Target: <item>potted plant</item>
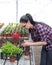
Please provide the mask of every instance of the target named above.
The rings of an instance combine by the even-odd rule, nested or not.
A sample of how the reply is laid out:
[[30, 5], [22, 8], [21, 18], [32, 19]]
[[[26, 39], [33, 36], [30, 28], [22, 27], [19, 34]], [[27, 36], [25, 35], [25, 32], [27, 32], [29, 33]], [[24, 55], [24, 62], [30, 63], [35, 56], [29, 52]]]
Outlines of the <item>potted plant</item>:
[[[16, 46], [10, 42], [8, 41], [6, 42], [5, 42], [3, 46], [1, 48], [3, 55], [7, 57], [9, 56], [10, 58], [10, 62], [12, 57], [12, 62], [13, 62], [15, 58], [15, 56], [18, 61], [23, 53], [23, 49], [22, 49], [17, 46]], [[14, 59], [13, 60], [13, 58], [14, 58]]]

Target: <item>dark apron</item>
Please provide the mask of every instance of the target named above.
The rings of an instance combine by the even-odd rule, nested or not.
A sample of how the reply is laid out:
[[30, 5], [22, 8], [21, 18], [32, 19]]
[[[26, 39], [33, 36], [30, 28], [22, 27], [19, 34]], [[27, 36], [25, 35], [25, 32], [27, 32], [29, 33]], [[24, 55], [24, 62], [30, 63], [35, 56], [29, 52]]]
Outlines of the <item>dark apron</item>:
[[42, 49], [41, 54], [41, 58], [40, 65], [52, 65], [52, 49], [50, 50], [46, 50], [46, 46], [43, 46]]

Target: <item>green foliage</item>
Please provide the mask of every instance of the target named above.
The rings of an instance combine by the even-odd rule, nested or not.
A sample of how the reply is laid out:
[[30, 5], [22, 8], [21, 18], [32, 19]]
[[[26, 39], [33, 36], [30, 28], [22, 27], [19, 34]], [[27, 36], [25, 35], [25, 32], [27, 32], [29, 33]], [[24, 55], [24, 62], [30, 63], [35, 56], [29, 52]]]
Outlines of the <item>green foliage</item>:
[[24, 34], [28, 34], [28, 30], [27, 30], [20, 25], [20, 23], [9, 23], [2, 32], [3, 33], [9, 32], [12, 33], [16, 30], [17, 32], [20, 31], [20, 33]]
[[20, 54], [20, 56], [23, 52], [24, 51], [20, 48], [12, 44], [12, 43], [8, 41], [6, 42], [5, 42], [3, 46], [2, 45], [1, 49], [4, 55], [7, 53], [8, 55], [10, 52], [10, 56], [17, 55], [15, 54]]

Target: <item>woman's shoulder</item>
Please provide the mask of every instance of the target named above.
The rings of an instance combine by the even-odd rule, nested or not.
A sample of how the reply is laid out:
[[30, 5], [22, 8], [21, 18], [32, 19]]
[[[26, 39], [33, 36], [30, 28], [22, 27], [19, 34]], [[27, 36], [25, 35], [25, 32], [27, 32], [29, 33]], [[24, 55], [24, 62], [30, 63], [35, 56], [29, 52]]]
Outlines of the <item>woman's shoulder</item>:
[[35, 26], [38, 27], [47, 27], [51, 28], [52, 27], [47, 24], [43, 22], [39, 22], [35, 21]]

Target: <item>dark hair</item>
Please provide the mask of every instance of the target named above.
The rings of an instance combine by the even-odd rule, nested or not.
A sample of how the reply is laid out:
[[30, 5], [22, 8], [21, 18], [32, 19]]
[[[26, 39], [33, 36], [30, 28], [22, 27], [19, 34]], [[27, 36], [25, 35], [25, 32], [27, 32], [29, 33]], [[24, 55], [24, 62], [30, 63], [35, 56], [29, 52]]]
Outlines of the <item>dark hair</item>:
[[28, 21], [29, 20], [31, 24], [34, 24], [35, 23], [32, 17], [28, 12], [25, 16], [24, 14], [20, 19], [20, 22], [27, 23]]
[[26, 15], [24, 15], [20, 18], [20, 22], [27, 23], [29, 19]]

